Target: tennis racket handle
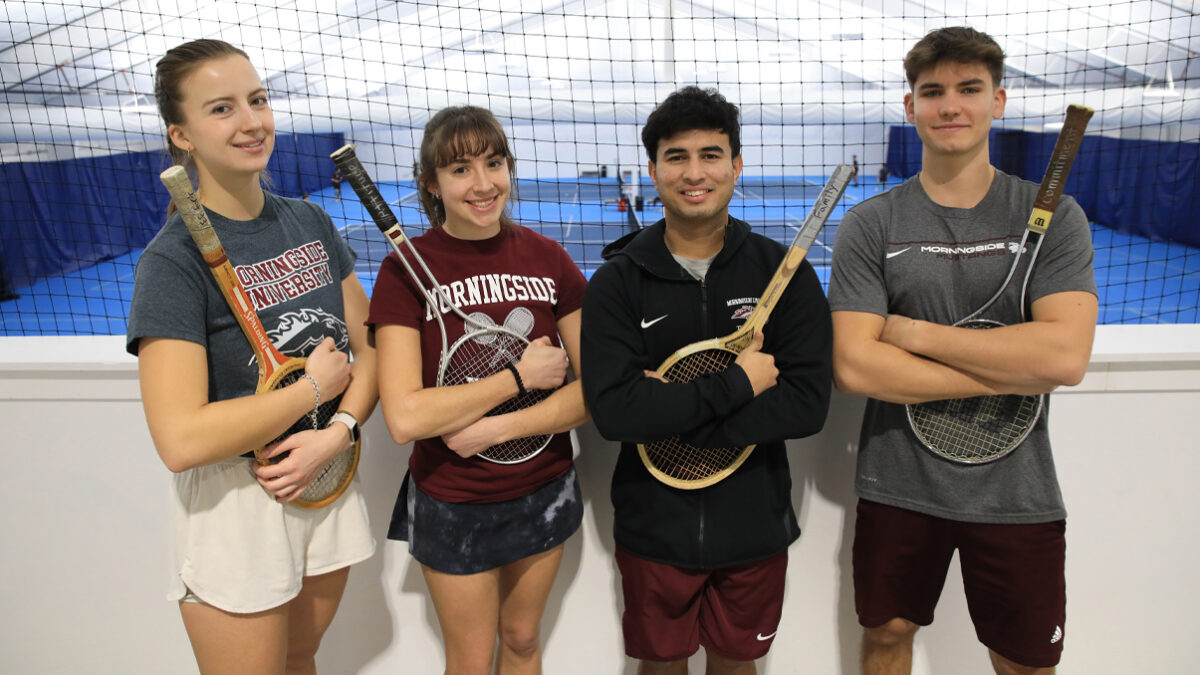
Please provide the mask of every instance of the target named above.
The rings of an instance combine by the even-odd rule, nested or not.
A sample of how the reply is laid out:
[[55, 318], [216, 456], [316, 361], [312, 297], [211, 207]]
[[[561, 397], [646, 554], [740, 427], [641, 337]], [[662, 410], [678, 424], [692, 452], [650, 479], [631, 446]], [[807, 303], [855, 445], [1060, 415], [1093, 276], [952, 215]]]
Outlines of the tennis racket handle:
[[221, 244], [211, 225], [204, 208], [200, 203], [185, 169], [181, 166], [175, 165], [160, 173], [160, 178], [181, 216], [193, 239], [207, 262], [212, 266], [215, 257], [224, 258]]
[[1078, 151], [1082, 143], [1088, 122], [1095, 112], [1092, 108], [1076, 104], [1068, 105], [1066, 117], [1052, 153], [1051, 158], [1035, 199], [1028, 226], [1031, 231], [1045, 235], [1061, 197]]
[[793, 247], [800, 250], [799, 260], [795, 261], [792, 267], [797, 267], [807, 251], [815, 240], [818, 234], [842, 197], [851, 179], [853, 171], [850, 167], [844, 164], [838, 164], [812, 206], [793, 243]]
[[331, 154], [333, 161], [354, 190], [379, 229], [385, 233], [398, 223], [398, 220], [357, 157], [352, 144], [348, 144]]

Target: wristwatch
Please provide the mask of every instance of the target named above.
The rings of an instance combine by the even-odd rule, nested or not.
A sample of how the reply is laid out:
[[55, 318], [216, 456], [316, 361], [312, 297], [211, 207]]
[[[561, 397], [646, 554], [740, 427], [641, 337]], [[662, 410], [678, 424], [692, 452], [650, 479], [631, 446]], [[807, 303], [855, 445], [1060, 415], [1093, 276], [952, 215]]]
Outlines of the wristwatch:
[[357, 419], [351, 413], [344, 411], [339, 411], [330, 417], [329, 423], [327, 427], [337, 422], [344, 424], [349, 430], [352, 442], [358, 442], [360, 438], [360, 431]]

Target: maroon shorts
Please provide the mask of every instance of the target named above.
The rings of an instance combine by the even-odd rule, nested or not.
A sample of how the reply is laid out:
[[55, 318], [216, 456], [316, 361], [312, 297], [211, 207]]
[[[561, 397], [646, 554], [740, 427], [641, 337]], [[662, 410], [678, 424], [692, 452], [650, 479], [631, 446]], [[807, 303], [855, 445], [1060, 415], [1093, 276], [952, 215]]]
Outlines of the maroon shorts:
[[953, 552], [958, 549], [968, 608], [980, 642], [1006, 659], [1028, 667], [1055, 667], [1061, 656], [1065, 623], [1065, 521], [1034, 524], [990, 524], [955, 521], [859, 499], [853, 551], [853, 572], [856, 608], [861, 626], [877, 627], [894, 618], [903, 618], [923, 626], [931, 624]]
[[787, 561], [787, 551], [766, 559], [745, 564], [708, 570], [683, 568], [640, 558], [618, 547], [615, 556], [621, 575], [625, 608], [622, 621], [626, 655], [648, 661], [673, 661], [685, 659], [696, 652], [700, 645], [724, 658], [736, 661], [752, 661], [768, 653], [781, 617]]

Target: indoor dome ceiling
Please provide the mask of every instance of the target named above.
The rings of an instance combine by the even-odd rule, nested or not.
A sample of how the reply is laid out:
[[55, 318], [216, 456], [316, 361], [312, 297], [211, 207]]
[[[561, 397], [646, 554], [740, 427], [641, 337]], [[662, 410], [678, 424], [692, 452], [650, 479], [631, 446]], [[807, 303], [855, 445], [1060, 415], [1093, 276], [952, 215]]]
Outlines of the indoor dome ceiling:
[[268, 85], [282, 126], [319, 130], [369, 126], [421, 126], [431, 110], [453, 102], [482, 102], [504, 117], [532, 121], [637, 122], [665, 92], [687, 82], [717, 86], [741, 105], [746, 121], [797, 123], [902, 123], [903, 60], [906, 49], [931, 28], [965, 23], [989, 31], [1006, 48], [1010, 115], [1033, 125], [1060, 117], [1066, 94], [1098, 110], [1092, 129], [1199, 122], [1196, 82], [1200, 81], [1200, 19], [1177, 2], [1055, 2], [951, 0], [934, 8], [919, 2], [728, 1], [598, 2], [539, 0], [440, 3], [291, 1], [121, 2], [95, 0], [71, 4], [7, 1], [0, 45], [0, 74], [11, 125], [0, 121], [0, 141], [58, 140], [75, 137], [158, 135], [160, 125], [151, 97], [153, 64], [170, 46], [198, 37], [220, 38], [245, 47]]

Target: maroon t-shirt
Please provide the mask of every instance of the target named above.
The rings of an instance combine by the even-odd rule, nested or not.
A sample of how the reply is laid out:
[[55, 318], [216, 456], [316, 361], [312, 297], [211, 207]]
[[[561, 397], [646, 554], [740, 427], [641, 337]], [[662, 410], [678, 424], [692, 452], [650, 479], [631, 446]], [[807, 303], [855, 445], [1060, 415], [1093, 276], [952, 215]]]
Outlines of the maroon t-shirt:
[[[528, 339], [547, 336], [558, 346], [557, 320], [581, 308], [586, 280], [560, 244], [529, 229], [519, 226], [505, 229], [490, 239], [479, 241], [459, 240], [437, 227], [411, 240], [445, 291], [464, 313], [485, 312], [497, 325], [504, 325], [510, 313], [519, 307], [527, 308], [536, 318]], [[523, 496], [569, 471], [572, 453], [568, 434], [556, 434], [545, 449], [531, 460], [506, 466], [475, 457], [463, 459], [447, 447], [441, 437], [416, 440], [410, 460], [410, 472], [422, 491], [440, 500], [450, 502], [496, 502]], [[442, 344], [438, 325], [426, 300], [393, 252], [382, 262], [371, 299], [368, 325], [402, 325], [419, 329], [421, 338], [423, 382], [426, 387], [435, 387]], [[463, 334], [463, 321], [448, 308], [443, 314], [449, 345]], [[422, 269], [406, 256], [419, 275]]]

